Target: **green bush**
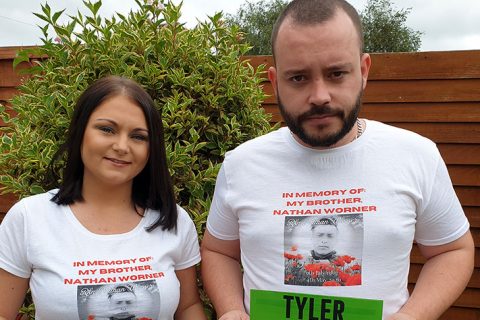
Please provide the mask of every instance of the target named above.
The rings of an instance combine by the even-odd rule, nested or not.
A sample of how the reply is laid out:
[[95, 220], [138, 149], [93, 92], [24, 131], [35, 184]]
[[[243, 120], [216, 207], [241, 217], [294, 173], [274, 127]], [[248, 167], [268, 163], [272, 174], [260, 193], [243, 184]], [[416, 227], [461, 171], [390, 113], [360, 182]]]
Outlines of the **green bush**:
[[[102, 18], [97, 14], [102, 2], [84, 2], [90, 13], [84, 16], [79, 12], [64, 24], [56, 23], [64, 11], [52, 12], [48, 4], [42, 5], [42, 12], [34, 14], [44, 21], [42, 46], [20, 52], [14, 62], [14, 66], [29, 59], [30, 54], [49, 58], [39, 59], [29, 71], [30, 75], [19, 88], [20, 93], [10, 101], [18, 116], [9, 118], [4, 106], [0, 106], [0, 115], [9, 126], [1, 128], [0, 162], [2, 193], [11, 192], [24, 196], [45, 191], [43, 184], [47, 166], [60, 143], [64, 141], [70, 117], [77, 98], [88, 85], [100, 77], [111, 74], [129, 77], [140, 83], [150, 94], [163, 115], [169, 166], [174, 182], [178, 202], [189, 211], [196, 224], [198, 232], [202, 234], [213, 192], [216, 176], [225, 152], [247, 140], [271, 130], [268, 117], [260, 106], [265, 97], [261, 85], [263, 69], [254, 70], [242, 57], [250, 48], [242, 42], [242, 35], [237, 28], [224, 26], [221, 14], [217, 14], [189, 29], [179, 22], [181, 7], [169, 2], [135, 0], [139, 9], [126, 15], [117, 14], [110, 18]], [[49, 36], [49, 30], [54, 30], [55, 36]]]

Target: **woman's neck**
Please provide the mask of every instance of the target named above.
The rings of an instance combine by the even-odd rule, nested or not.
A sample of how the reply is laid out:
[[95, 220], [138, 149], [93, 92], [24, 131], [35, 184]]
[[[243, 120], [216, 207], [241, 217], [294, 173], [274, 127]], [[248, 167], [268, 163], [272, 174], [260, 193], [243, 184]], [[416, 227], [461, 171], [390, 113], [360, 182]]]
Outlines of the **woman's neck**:
[[90, 231], [97, 234], [119, 234], [128, 232], [133, 229], [139, 224], [144, 212], [141, 208], [137, 208], [132, 200], [131, 193], [131, 185], [126, 187], [116, 187], [104, 188], [97, 185], [92, 185], [85, 183], [82, 189], [82, 194], [84, 201], [78, 201], [70, 206], [71, 210], [82, 225]]

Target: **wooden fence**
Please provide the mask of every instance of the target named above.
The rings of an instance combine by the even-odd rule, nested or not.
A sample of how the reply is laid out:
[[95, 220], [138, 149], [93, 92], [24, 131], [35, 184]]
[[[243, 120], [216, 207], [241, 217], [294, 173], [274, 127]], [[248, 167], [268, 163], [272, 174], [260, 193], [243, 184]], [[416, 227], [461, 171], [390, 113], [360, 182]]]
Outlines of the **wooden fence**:
[[[372, 67], [365, 95], [361, 117], [377, 120], [399, 127], [414, 131], [436, 142], [446, 163], [456, 191], [470, 222], [476, 248], [475, 270], [466, 290], [450, 309], [443, 315], [442, 320], [480, 320], [480, 51], [468, 51], [386, 54], [372, 54]], [[0, 102], [7, 101], [16, 93], [15, 87], [19, 84], [20, 78], [12, 69], [12, 60], [15, 48], [0, 48]], [[272, 122], [282, 121], [270, 82], [264, 81], [264, 91], [271, 96], [265, 100], [263, 107], [273, 115]], [[424, 261], [415, 245], [411, 255], [410, 288], [414, 285]], [[15, 200], [13, 196], [0, 196], [0, 219]], [[248, 58], [253, 66], [264, 64], [270, 66], [273, 62], [271, 56], [253, 56]]]

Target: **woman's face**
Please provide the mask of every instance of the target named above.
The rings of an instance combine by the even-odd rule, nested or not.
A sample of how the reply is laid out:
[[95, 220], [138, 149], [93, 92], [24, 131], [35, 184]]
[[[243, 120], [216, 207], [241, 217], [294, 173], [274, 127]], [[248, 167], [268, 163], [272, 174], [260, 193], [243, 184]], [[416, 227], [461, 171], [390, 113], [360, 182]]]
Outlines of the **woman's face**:
[[149, 155], [149, 133], [145, 117], [141, 108], [128, 97], [119, 95], [108, 98], [93, 111], [86, 126], [81, 148], [81, 155], [84, 166], [84, 184], [91, 182], [112, 186], [116, 186], [124, 184], [132, 184], [133, 178], [141, 172], [147, 163]]

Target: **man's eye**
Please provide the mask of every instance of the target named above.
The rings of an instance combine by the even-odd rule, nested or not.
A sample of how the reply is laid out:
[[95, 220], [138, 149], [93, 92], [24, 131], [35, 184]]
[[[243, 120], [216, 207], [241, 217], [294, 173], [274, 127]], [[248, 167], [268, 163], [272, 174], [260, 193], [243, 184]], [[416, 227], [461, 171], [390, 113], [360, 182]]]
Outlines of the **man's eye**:
[[293, 82], [300, 82], [305, 80], [305, 76], [301, 75], [295, 75], [297, 76], [293, 76], [289, 79]]
[[339, 79], [344, 78], [342, 77], [346, 74], [345, 73], [344, 71], [336, 71], [331, 73], [331, 78], [334, 79]]

